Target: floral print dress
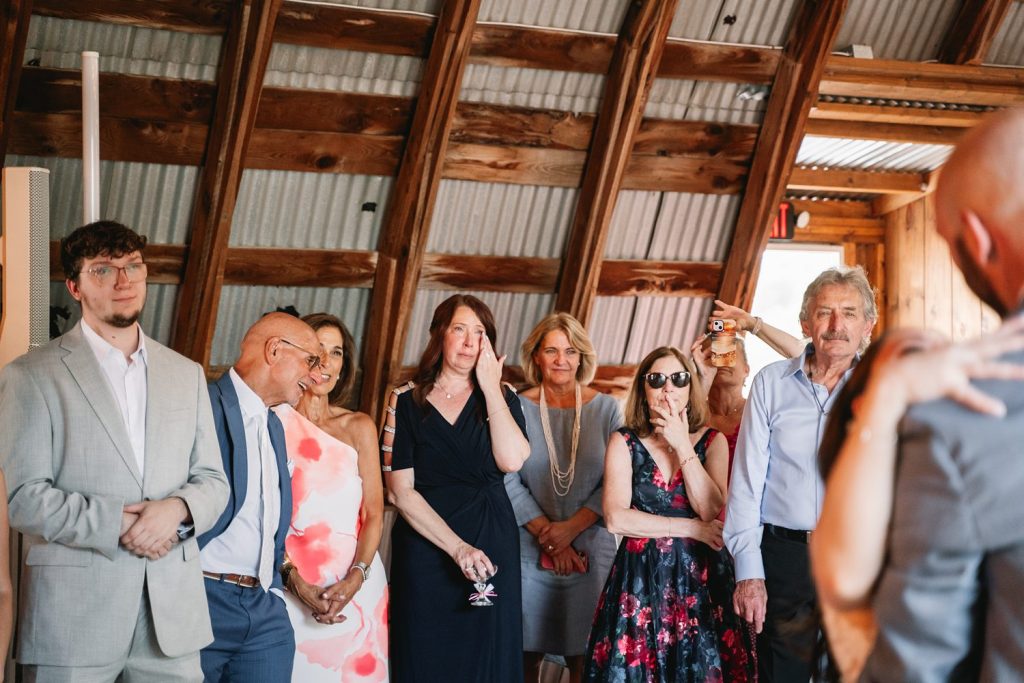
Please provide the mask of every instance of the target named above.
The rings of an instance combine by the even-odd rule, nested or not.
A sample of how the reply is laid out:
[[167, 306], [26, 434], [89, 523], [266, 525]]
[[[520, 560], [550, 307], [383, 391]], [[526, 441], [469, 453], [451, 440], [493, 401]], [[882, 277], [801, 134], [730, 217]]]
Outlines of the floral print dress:
[[[754, 680], [753, 659], [749, 654], [744, 628], [732, 608], [734, 581], [732, 563], [725, 550], [716, 551], [702, 542], [685, 538], [626, 538], [620, 545], [597, 608], [587, 651], [585, 681], [617, 683]], [[667, 482], [646, 448], [632, 431], [621, 429], [632, 459], [632, 508], [660, 516], [696, 518], [686, 496], [681, 470]], [[703, 465], [707, 448], [716, 433], [708, 429], [694, 448]]]

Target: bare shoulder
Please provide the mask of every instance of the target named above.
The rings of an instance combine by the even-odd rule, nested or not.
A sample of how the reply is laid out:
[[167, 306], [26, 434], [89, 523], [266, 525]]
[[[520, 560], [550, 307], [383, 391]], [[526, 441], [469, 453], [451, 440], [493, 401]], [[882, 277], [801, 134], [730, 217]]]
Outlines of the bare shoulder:
[[335, 417], [341, 427], [355, 436], [366, 433], [372, 434], [374, 439], [377, 431], [376, 424], [368, 414], [357, 411], [345, 410]]

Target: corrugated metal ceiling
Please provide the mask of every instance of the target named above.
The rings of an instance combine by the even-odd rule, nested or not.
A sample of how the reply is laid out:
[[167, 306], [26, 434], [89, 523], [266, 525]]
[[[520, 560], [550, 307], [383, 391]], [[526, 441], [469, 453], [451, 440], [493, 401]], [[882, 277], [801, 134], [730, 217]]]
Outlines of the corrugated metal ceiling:
[[382, 221], [393, 182], [391, 177], [275, 171], [248, 169], [243, 172], [229, 243], [233, 246], [376, 250]]
[[222, 290], [217, 319], [217, 327], [211, 351], [211, 365], [226, 365], [232, 363], [237, 356], [239, 345], [245, 332], [263, 314], [291, 305], [302, 315], [318, 312], [328, 312], [339, 317], [350, 329], [358, 346], [362, 343], [370, 293], [370, 289], [246, 286], [225, 286]]
[[436, 15], [441, 5], [441, 0], [316, 0], [315, 4], [341, 5], [409, 12], [416, 12]]
[[906, 171], [922, 172], [930, 171], [941, 166], [952, 151], [952, 147], [945, 145], [931, 145], [830, 138], [807, 135], [803, 140], [795, 162], [800, 165], [869, 170]]
[[275, 86], [413, 97], [417, 94], [425, 60], [415, 57], [322, 48], [280, 43], [275, 43], [272, 48], [264, 81], [266, 86]]
[[740, 199], [739, 195], [710, 195], [669, 192], [622, 191], [619, 196], [606, 244], [605, 258], [695, 261], [722, 261], [727, 253], [729, 240], [739, 211]]
[[549, 0], [482, 0], [478, 17], [479, 22], [509, 23], [550, 28], [568, 29], [618, 34], [627, 5], [626, 0], [560, 0], [556, 2]]
[[493, 104], [593, 113], [597, 112], [604, 84], [604, 76], [597, 74], [475, 64], [467, 64], [463, 79], [460, 100]]
[[834, 46], [837, 51], [853, 44], [872, 46], [874, 58], [925, 61], [935, 59], [944, 36], [960, 4], [960, 0], [860, 0], [849, 3], [844, 20]]
[[712, 300], [684, 297], [597, 297], [590, 326], [591, 336], [601, 365], [636, 364], [653, 349], [663, 345], [675, 346], [687, 353], [692, 343], [703, 330], [712, 305]]
[[[725, 123], [759, 124], [763, 118], [767, 102], [767, 88], [763, 86], [722, 82], [656, 78], [652, 86], [644, 113], [646, 117], [664, 119], [706, 121]], [[755, 95], [749, 97], [743, 94]]]
[[441, 180], [427, 247], [428, 252], [488, 255], [558, 258], [562, 255], [576, 203], [577, 189], [569, 188], [476, 182], [459, 180]]
[[729, 43], [770, 46], [782, 46], [795, 8], [798, 0], [680, 0], [669, 35], [673, 37]]
[[[146, 235], [151, 243], [185, 243], [188, 234], [192, 205], [199, 169], [192, 167], [124, 162], [101, 161], [100, 198], [101, 216], [121, 222]], [[82, 165], [80, 159], [8, 155], [5, 161], [6, 166], [32, 166], [50, 169], [50, 215], [51, 237], [58, 240], [82, 224]]]
[[992, 43], [985, 62], [990, 64], [1003, 65], [1024, 66], [1024, 40], [1020, 40], [1024, 34], [1024, 3], [1018, 0], [1012, 4], [1005, 19]]
[[220, 36], [189, 33], [86, 21], [71, 20], [32, 15], [25, 50], [25, 63], [36, 62], [42, 67], [80, 69], [82, 51], [98, 51], [100, 71], [210, 81], [215, 80], [222, 40]]

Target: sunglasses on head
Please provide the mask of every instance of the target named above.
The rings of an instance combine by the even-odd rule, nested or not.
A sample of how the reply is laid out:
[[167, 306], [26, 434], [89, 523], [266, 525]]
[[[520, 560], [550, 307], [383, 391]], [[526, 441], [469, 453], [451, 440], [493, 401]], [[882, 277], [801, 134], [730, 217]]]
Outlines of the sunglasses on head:
[[649, 387], [656, 389], [661, 389], [669, 379], [676, 388], [683, 388], [689, 385], [692, 377], [688, 371], [680, 371], [669, 375], [658, 372], [645, 374], [644, 378]]

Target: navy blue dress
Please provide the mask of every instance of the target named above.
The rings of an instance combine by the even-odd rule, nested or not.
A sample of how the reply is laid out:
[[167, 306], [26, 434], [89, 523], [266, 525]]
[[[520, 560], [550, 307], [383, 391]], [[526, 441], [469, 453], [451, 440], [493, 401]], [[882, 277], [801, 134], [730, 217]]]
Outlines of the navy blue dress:
[[[475, 589], [447, 554], [399, 518], [392, 533], [390, 625], [390, 661], [392, 682], [478, 681], [519, 683], [523, 681], [520, 554], [518, 527], [504, 484], [504, 473], [499, 470], [493, 456], [483, 394], [478, 391], [471, 395], [453, 426], [428, 402], [421, 409], [408, 390], [397, 398], [391, 469], [415, 468], [415, 488], [461, 539], [484, 551], [499, 571], [491, 581], [497, 594], [493, 607], [471, 607], [468, 597]], [[515, 420], [525, 435], [525, 421], [517, 395], [506, 389], [505, 398]]]

